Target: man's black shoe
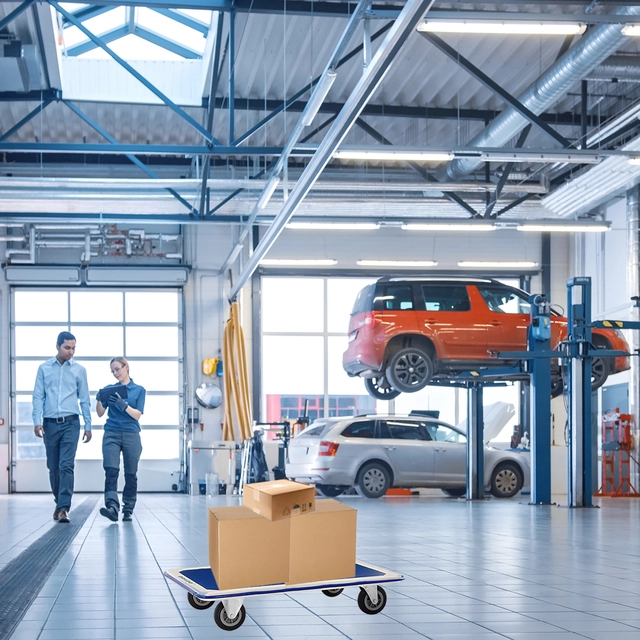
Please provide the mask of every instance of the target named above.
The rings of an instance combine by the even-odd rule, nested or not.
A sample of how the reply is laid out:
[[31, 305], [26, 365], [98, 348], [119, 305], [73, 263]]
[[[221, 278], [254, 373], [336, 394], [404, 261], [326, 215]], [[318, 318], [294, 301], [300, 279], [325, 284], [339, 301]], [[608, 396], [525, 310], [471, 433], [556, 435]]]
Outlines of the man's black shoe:
[[122, 517], [123, 522], [131, 522], [132, 520], [132, 513], [129, 511], [124, 511], [123, 514], [123, 519]]
[[100, 510], [100, 514], [114, 522], [118, 522], [118, 511], [113, 507], [101, 507]]

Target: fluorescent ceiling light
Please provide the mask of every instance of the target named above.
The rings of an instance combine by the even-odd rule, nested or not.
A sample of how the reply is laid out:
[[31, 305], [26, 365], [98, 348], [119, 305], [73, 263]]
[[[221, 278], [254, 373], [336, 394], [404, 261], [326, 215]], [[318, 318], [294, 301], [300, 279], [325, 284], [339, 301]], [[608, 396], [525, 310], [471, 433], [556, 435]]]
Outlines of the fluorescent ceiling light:
[[494, 224], [488, 223], [477, 223], [479, 224], [462, 223], [458, 224], [454, 223], [410, 223], [402, 225], [402, 229], [413, 231], [492, 231], [496, 228]]
[[459, 267], [472, 268], [533, 268], [538, 266], [538, 263], [529, 261], [462, 261], [457, 263]]
[[427, 260], [420, 261], [386, 260], [357, 260], [356, 264], [360, 266], [394, 267], [428, 267], [437, 266], [438, 262]]
[[469, 21], [449, 21], [428, 20], [418, 26], [418, 31], [436, 33], [498, 34], [535, 35], [573, 35], [585, 33], [586, 25], [577, 23], [541, 22], [513, 22], [509, 21], [501, 22]]
[[262, 259], [259, 264], [266, 266], [332, 266], [337, 264], [337, 260], [331, 259]]
[[274, 175], [270, 179], [265, 186], [263, 191], [258, 201], [257, 205], [259, 209], [264, 209], [267, 205], [272, 196], [280, 181], [279, 177]]
[[636, 24], [627, 25], [623, 27], [621, 33], [626, 36], [640, 36], [640, 25]]
[[522, 224], [517, 226], [517, 231], [542, 232], [563, 232], [567, 233], [576, 232], [605, 232], [610, 230], [610, 226], [607, 224], [601, 224]]
[[381, 228], [379, 223], [348, 223], [326, 222], [293, 222], [286, 225], [287, 228], [292, 229], [319, 230], [373, 230]]
[[629, 164], [634, 165], [640, 165], [640, 157], [630, 157], [628, 160]]
[[374, 149], [369, 150], [361, 149], [354, 150], [344, 149], [334, 152], [333, 157], [337, 159], [383, 161], [404, 161], [427, 162], [444, 162], [452, 159], [455, 157], [453, 153], [445, 152], [427, 152], [400, 150], [392, 151], [390, 150]]
[[337, 76], [336, 70], [331, 69], [321, 77], [306, 106], [301, 118], [302, 125], [306, 127], [310, 125], [317, 114]]

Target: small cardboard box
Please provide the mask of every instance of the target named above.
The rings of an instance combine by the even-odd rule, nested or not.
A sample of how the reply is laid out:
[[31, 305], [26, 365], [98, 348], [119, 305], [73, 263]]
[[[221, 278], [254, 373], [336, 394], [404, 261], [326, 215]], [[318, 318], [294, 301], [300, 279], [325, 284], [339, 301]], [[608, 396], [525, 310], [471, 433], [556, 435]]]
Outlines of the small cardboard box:
[[286, 480], [278, 480], [266, 482], [244, 485], [243, 505], [260, 515], [273, 521], [314, 512], [315, 506], [315, 488], [311, 486]]
[[288, 579], [290, 529], [288, 520], [273, 522], [256, 514], [251, 510], [241, 506], [230, 506], [209, 509], [209, 561], [219, 589], [229, 589], [283, 583]]
[[332, 499], [324, 499], [316, 502], [315, 511], [290, 520], [289, 583], [302, 583], [354, 577], [356, 561], [356, 510]]

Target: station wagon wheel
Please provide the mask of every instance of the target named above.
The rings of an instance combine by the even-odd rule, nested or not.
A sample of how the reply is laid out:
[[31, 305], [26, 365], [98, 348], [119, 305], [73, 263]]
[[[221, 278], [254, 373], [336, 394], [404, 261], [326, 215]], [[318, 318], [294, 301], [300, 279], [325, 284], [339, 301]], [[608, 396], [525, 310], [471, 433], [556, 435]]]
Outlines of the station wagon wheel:
[[246, 616], [246, 611], [244, 606], [241, 606], [237, 614], [233, 619], [229, 617], [225, 610], [222, 601], [217, 606], [214, 612], [214, 620], [218, 627], [223, 630], [230, 631], [237, 629], [244, 623]]
[[189, 604], [194, 608], [200, 610], [204, 610], [210, 608], [216, 602], [213, 600], [207, 600], [199, 598], [195, 596], [188, 592], [187, 596]]
[[393, 388], [401, 392], [409, 393], [418, 391], [422, 389], [428, 384], [432, 377], [434, 372], [434, 367], [430, 357], [421, 349], [411, 347], [402, 349], [393, 355], [389, 361], [386, 371], [386, 377]]
[[373, 378], [365, 378], [365, 387], [369, 395], [377, 399], [384, 400], [390, 400], [399, 396], [401, 392], [393, 388], [389, 383], [384, 375]]
[[391, 483], [391, 479], [389, 471], [382, 464], [376, 463], [369, 463], [364, 466], [358, 475], [356, 483], [356, 490], [361, 496], [374, 499], [384, 496], [389, 488]]
[[523, 485], [523, 477], [519, 468], [514, 463], [505, 462], [500, 464], [494, 469], [491, 480], [491, 491], [492, 495], [498, 498], [510, 498], [516, 495], [521, 489]]

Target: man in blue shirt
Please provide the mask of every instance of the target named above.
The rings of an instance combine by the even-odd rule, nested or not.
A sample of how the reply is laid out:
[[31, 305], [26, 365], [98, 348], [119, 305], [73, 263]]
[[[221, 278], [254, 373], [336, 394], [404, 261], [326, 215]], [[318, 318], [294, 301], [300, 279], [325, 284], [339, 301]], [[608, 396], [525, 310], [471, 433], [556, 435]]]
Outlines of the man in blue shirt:
[[60, 332], [57, 341], [57, 355], [44, 363], [38, 368], [32, 399], [34, 431], [36, 436], [44, 439], [51, 487], [56, 505], [53, 516], [54, 520], [63, 523], [68, 523], [74, 483], [74, 465], [80, 431], [80, 424], [78, 408], [79, 402], [84, 421], [84, 433], [83, 442], [89, 442], [91, 438], [91, 422], [90, 401], [86, 370], [73, 360], [76, 344], [75, 336], [68, 332]]

